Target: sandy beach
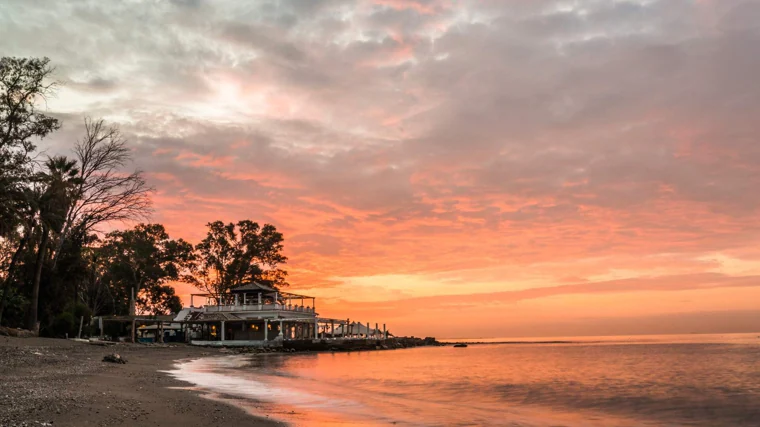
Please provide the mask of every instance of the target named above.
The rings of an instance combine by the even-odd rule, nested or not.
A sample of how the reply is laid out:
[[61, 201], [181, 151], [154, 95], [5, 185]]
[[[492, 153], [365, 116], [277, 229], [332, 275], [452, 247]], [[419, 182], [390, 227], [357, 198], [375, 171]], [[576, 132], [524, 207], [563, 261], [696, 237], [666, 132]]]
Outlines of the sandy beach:
[[[0, 407], [0, 427], [53, 425], [58, 426], [174, 426], [195, 427], [248, 425], [246, 426], [275, 426], [281, 423], [251, 416], [242, 410], [201, 397], [200, 393], [192, 390], [172, 388], [189, 386], [157, 371], [170, 369], [175, 360], [223, 354], [218, 349], [198, 348], [180, 344], [169, 346], [148, 346], [137, 344], [121, 344], [105, 347], [61, 339], [0, 337], [0, 398], [4, 402]], [[103, 356], [115, 352], [127, 359], [127, 365], [102, 362]]]

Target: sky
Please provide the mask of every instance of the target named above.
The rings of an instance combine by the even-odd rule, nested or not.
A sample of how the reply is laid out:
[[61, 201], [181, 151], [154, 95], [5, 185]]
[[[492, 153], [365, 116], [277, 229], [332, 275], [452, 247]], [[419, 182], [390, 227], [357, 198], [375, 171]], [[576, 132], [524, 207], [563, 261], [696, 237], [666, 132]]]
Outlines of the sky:
[[[82, 132], [84, 116], [102, 118], [121, 129], [134, 152], [135, 162], [155, 188], [153, 222], [163, 223], [172, 237], [199, 242], [209, 221], [249, 219], [275, 225], [284, 235], [292, 291], [316, 296], [320, 315], [388, 325], [396, 334], [450, 338], [760, 331], [760, 90], [760, 0], [308, 0], [40, 1], [3, 0], [0, 5], [0, 54], [50, 57], [63, 84], [47, 108], [65, 122], [62, 130], [39, 145], [46, 153], [67, 154]], [[184, 297], [194, 290], [181, 284], [177, 289]]]

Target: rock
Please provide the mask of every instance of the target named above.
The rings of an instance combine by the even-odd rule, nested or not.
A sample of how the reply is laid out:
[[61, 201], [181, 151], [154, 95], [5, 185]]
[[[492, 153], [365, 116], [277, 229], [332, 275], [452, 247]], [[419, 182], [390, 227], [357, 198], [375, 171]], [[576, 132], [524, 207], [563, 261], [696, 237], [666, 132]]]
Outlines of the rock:
[[119, 354], [114, 353], [104, 356], [103, 361], [103, 362], [107, 362], [121, 364], [126, 364], [127, 360], [121, 357]]

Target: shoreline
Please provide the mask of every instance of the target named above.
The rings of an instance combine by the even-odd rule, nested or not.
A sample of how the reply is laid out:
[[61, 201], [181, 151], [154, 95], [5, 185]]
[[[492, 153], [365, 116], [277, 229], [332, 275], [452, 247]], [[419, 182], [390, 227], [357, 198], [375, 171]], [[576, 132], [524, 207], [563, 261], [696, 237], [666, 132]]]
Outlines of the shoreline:
[[[0, 396], [5, 403], [0, 406], [0, 426], [48, 425], [57, 426], [103, 426], [136, 425], [197, 427], [243, 425], [267, 427], [285, 425], [280, 422], [257, 416], [205, 394], [188, 383], [173, 378], [166, 372], [172, 370], [176, 361], [213, 356], [231, 355], [221, 349], [188, 346], [183, 344], [154, 346], [124, 343], [102, 346], [62, 339], [42, 338], [15, 338], [2, 336], [0, 340]], [[116, 352], [127, 360], [126, 365], [102, 362], [103, 356]]]

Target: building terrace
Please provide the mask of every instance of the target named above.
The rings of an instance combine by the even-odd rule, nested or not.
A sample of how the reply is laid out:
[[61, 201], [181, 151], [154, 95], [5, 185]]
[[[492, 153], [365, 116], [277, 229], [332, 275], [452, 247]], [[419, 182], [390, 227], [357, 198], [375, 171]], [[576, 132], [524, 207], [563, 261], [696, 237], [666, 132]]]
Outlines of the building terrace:
[[[384, 324], [382, 332], [376, 323], [373, 329], [369, 323], [365, 325], [345, 319], [321, 318], [316, 311], [316, 297], [281, 291], [259, 283], [251, 282], [233, 288], [223, 295], [203, 294], [191, 294], [191, 306], [182, 310], [173, 321], [185, 325], [185, 333], [191, 343], [198, 345], [249, 346], [264, 346], [277, 345], [288, 340], [338, 339], [350, 338], [387, 339], [388, 334]], [[205, 304], [195, 308], [196, 299], [202, 299]]]

